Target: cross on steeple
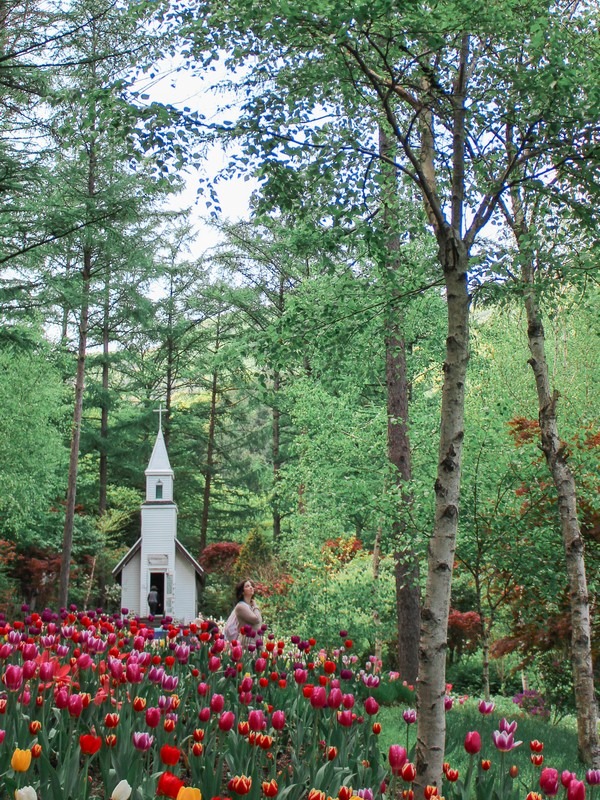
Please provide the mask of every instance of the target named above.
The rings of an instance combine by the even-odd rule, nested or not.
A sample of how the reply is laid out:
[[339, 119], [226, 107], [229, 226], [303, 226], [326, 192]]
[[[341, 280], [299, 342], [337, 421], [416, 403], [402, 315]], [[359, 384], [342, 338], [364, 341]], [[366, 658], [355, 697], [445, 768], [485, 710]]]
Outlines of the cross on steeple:
[[159, 431], [162, 430], [162, 413], [163, 411], [162, 406], [162, 402], [161, 402], [158, 409], [154, 409], [153, 412], [159, 414]]

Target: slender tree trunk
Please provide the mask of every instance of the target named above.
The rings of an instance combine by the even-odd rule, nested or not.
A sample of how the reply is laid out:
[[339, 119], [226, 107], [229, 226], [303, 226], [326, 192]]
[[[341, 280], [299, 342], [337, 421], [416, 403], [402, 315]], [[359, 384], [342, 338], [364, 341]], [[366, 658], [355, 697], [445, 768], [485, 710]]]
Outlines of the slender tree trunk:
[[[528, 223], [519, 189], [515, 186], [511, 192], [512, 216], [506, 211], [507, 220], [511, 226], [522, 257], [522, 277], [527, 323], [528, 346], [531, 356], [528, 362], [533, 370], [537, 392], [541, 445], [557, 494], [559, 515], [569, 587], [572, 668], [577, 715], [579, 756], [583, 763], [600, 768], [600, 739], [598, 731], [598, 708], [594, 684], [589, 596], [585, 569], [584, 548], [577, 511], [577, 493], [575, 479], [568, 463], [568, 454], [559, 437], [556, 409], [559, 395], [551, 387], [545, 348], [545, 334], [536, 294], [534, 256], [527, 245]], [[512, 130], [507, 128], [508, 156], [513, 156]]]
[[568, 463], [566, 449], [559, 436], [556, 414], [558, 393], [551, 390], [548, 366], [545, 353], [545, 334], [535, 294], [533, 266], [525, 265], [523, 270], [530, 356], [529, 362], [534, 373], [538, 398], [541, 446], [558, 495], [558, 507], [569, 585], [571, 628], [571, 651], [575, 698], [577, 711], [579, 757], [585, 764], [600, 768], [600, 741], [598, 733], [598, 711], [594, 686], [589, 600], [584, 557], [584, 545], [580, 529], [577, 511], [577, 495], [574, 477]]
[[437, 475], [435, 486], [435, 513], [434, 530], [428, 547], [428, 570], [424, 603], [422, 611], [418, 689], [418, 722], [416, 760], [418, 785], [422, 788], [428, 784], [441, 786], [441, 780], [445, 741], [445, 710], [444, 706], [448, 616], [450, 606], [451, 586], [459, 511], [462, 450], [464, 435], [464, 392], [468, 358], [469, 300], [467, 285], [468, 256], [462, 243], [449, 236], [442, 254], [446, 263], [444, 269], [447, 293], [448, 323], [442, 399], [440, 441]]
[[72, 551], [79, 453], [83, 400], [88, 327], [89, 323], [89, 300], [92, 257], [91, 248], [86, 246], [83, 254], [84, 264], [82, 274], [82, 300], [80, 313], [78, 353], [75, 389], [75, 395], [71, 439], [65, 519], [63, 538], [60, 574], [59, 595], [58, 599], [59, 607], [67, 607], [68, 597], [70, 563]]
[[166, 345], [167, 350], [166, 371], [166, 407], [164, 437], [165, 445], [168, 450], [170, 438], [170, 428], [171, 412], [176, 370], [175, 367], [175, 346], [173, 326], [174, 326], [174, 301], [175, 293], [173, 272], [170, 273], [170, 289], [168, 310], [167, 329], [168, 331]]
[[[203, 504], [200, 536], [200, 553], [206, 548], [207, 539], [212, 480], [214, 469], [214, 458], [218, 386], [218, 373], [215, 368], [212, 375], [211, 390], [211, 394], [206, 466], [204, 477], [205, 478], [203, 496]], [[220, 346], [220, 319], [217, 320], [215, 352], [217, 352]]]
[[278, 405], [279, 401], [280, 381], [280, 374], [277, 370], [274, 375], [273, 389], [274, 397], [274, 402], [272, 414], [272, 447], [273, 469], [273, 540], [276, 545], [280, 541], [281, 535], [281, 515], [279, 505], [279, 485], [281, 464], [280, 445], [280, 421], [281, 417]]
[[[373, 579], [375, 584], [378, 584], [380, 575], [381, 545], [381, 541], [382, 531], [381, 526], [377, 526], [373, 550], [372, 564], [373, 568]], [[375, 657], [380, 661], [382, 660], [382, 640], [379, 632], [380, 620], [380, 615], [378, 609], [375, 609], [373, 613], [373, 621], [375, 634], [374, 653]]]
[[[460, 499], [464, 414], [465, 384], [469, 354], [469, 329], [470, 299], [468, 291], [469, 244], [463, 236], [463, 219], [465, 195], [464, 167], [466, 134], [465, 121], [470, 45], [469, 37], [465, 34], [462, 39], [457, 71], [451, 99], [453, 110], [453, 143], [450, 223], [445, 223], [438, 197], [435, 170], [435, 135], [431, 113], [421, 114], [421, 164], [426, 211], [434, 227], [438, 244], [438, 259], [443, 271], [446, 291], [447, 319], [446, 351], [443, 372], [439, 451], [435, 492], [434, 525], [428, 548], [428, 568], [424, 602], [422, 607], [417, 696], [416, 790], [419, 797], [423, 796], [426, 785], [435, 785], [441, 790], [446, 731], [445, 708], [447, 634]], [[477, 231], [472, 229], [469, 242]]]
[[108, 439], [108, 422], [109, 410], [108, 405], [109, 381], [110, 307], [110, 275], [107, 270], [104, 299], [102, 336], [103, 340], [102, 369], [102, 388], [100, 436], [99, 491], [99, 517], [106, 513], [107, 503], [108, 469], [108, 455], [107, 451]]
[[379, 150], [384, 178], [381, 189], [384, 226], [386, 235], [384, 272], [386, 285], [389, 290], [385, 329], [387, 408], [387, 437], [388, 459], [393, 467], [399, 505], [392, 524], [395, 544], [395, 570], [398, 648], [398, 669], [402, 678], [413, 685], [416, 681], [418, 672], [418, 648], [420, 625], [420, 594], [418, 560], [410, 541], [402, 508], [411, 505], [411, 496], [405, 487], [411, 481], [411, 455], [408, 431], [408, 408], [409, 390], [406, 361], [406, 347], [402, 328], [401, 307], [399, 300], [402, 273], [401, 244], [398, 231], [399, 198], [396, 171], [394, 167], [396, 144], [387, 134], [384, 126], [379, 124]]

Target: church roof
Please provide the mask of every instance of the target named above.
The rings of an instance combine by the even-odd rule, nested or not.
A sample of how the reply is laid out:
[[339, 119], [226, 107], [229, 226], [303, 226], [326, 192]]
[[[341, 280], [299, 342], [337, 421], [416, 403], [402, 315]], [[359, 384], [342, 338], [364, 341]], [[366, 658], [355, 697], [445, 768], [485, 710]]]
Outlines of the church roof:
[[[142, 538], [140, 537], [136, 542], [112, 570], [113, 576], [118, 576], [129, 561], [139, 553], [141, 549]], [[205, 571], [197, 561], [176, 537], [175, 542], [176, 550], [181, 556], [190, 563], [198, 575], [203, 576]]]
[[159, 429], [157, 436], [149, 463], [147, 468], [144, 474], [163, 474], [173, 476], [173, 472], [171, 468], [161, 427]]

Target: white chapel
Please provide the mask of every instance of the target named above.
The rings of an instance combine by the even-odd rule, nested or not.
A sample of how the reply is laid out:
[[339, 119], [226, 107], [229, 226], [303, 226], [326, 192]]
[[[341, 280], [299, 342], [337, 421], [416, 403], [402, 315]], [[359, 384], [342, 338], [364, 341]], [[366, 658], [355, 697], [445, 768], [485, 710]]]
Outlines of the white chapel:
[[146, 496], [141, 508], [141, 534], [139, 539], [115, 567], [112, 574], [121, 586], [121, 607], [136, 615], [147, 617], [150, 613], [147, 597], [152, 587], [156, 589], [159, 599], [156, 617], [168, 616], [185, 625], [198, 617], [198, 597], [204, 574], [203, 569], [177, 538], [177, 507], [173, 498], [174, 473], [171, 468], [162, 431], [161, 416], [159, 411], [159, 429], [150, 460], [146, 471]]

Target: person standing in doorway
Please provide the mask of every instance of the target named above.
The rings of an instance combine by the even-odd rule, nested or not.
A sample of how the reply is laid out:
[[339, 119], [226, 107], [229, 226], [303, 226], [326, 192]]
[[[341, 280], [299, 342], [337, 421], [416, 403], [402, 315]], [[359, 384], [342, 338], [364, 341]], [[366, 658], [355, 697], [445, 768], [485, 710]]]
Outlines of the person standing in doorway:
[[151, 590], [148, 594], [147, 600], [151, 615], [154, 616], [158, 610], [159, 600], [158, 590], [156, 586], [151, 586]]

